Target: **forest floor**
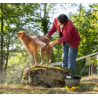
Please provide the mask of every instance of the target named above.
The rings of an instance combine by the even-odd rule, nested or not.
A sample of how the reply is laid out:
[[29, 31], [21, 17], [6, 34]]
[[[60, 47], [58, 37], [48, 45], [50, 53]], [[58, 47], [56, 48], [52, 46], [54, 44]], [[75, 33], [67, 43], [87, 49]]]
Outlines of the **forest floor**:
[[79, 88], [75, 89], [67, 89], [64, 87], [54, 87], [50, 88], [39, 86], [38, 87], [36, 86], [23, 85], [19, 84], [16, 85], [12, 84], [14, 85], [10, 85], [4, 84], [5, 85], [1, 84], [0, 85], [0, 94], [98, 94], [98, 75], [92, 75], [94, 76], [82, 77], [82, 78], [80, 82], [80, 84]]

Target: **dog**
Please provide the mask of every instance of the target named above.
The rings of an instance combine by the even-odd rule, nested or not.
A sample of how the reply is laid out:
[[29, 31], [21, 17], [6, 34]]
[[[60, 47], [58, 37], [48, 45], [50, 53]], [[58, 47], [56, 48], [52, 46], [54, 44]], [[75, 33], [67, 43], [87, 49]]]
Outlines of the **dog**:
[[33, 64], [35, 67], [38, 63], [38, 50], [40, 50], [42, 61], [41, 60], [41, 65], [43, 65], [44, 59], [44, 54], [45, 52], [47, 57], [47, 61], [46, 65], [48, 66], [50, 60], [51, 62], [51, 53], [52, 47], [49, 46], [48, 43], [51, 42], [50, 39], [44, 36], [36, 36], [34, 37], [27, 35], [25, 31], [20, 31], [16, 33], [17, 37], [19, 37], [19, 38], [24, 45], [26, 50], [28, 51], [32, 58]]

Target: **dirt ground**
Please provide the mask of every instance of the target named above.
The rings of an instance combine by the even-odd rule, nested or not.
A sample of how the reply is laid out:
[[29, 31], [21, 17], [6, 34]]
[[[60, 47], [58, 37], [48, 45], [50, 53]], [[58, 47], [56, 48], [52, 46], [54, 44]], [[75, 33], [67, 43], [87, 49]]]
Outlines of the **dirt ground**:
[[5, 85], [1, 84], [0, 87], [0, 94], [98, 94], [98, 75], [92, 75], [94, 76], [82, 77], [82, 78], [80, 82], [80, 84], [79, 88], [75, 89], [71, 90], [73, 89], [67, 89], [64, 87], [54, 87], [50, 88], [39, 86], [38, 87], [36, 86], [23, 85], [19, 84], [16, 85], [12, 84], [14, 85], [10, 85], [4, 84]]

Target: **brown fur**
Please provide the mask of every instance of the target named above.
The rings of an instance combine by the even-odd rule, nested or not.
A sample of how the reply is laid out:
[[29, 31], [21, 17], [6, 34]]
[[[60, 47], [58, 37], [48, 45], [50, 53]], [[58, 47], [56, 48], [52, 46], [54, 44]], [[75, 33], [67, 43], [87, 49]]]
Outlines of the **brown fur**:
[[[40, 50], [42, 59], [41, 64], [43, 64], [44, 58], [44, 54], [46, 51], [47, 57], [47, 64], [46, 64], [47, 66], [49, 62], [49, 58], [51, 61], [51, 48], [53, 48], [48, 45], [45, 44], [50, 42], [50, 41], [47, 37], [43, 36], [40, 36], [32, 37], [28, 35], [27, 35], [25, 31], [20, 31], [17, 33], [16, 34], [22, 42], [24, 45], [26, 49], [31, 55], [32, 57], [33, 65], [37, 65], [38, 61], [38, 50]], [[35, 57], [35, 61], [34, 59]]]

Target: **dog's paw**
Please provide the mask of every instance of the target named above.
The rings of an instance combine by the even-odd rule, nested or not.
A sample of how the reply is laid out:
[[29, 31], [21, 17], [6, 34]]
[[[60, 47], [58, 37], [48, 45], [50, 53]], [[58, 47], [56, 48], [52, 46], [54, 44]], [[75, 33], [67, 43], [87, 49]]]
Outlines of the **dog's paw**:
[[43, 65], [43, 62], [41, 61], [40, 65]]
[[47, 66], [48, 66], [47, 62], [46, 65]]

